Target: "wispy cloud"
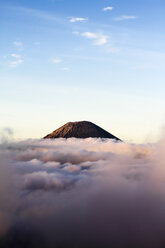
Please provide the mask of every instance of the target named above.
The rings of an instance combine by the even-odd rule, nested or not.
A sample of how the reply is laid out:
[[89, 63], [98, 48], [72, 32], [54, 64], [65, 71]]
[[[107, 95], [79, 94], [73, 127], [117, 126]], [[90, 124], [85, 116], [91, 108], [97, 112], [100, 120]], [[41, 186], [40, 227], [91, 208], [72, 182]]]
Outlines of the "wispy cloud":
[[61, 70], [66, 71], [70, 71], [70, 68], [66, 67], [62, 67], [64, 68], [61, 68]]
[[[22, 55], [20, 54], [13, 53], [7, 56], [4, 57], [9, 59], [8, 60], [8, 61], [5, 62], [6, 65], [13, 68], [17, 67], [23, 63], [25, 61], [22, 59]], [[18, 41], [18, 45], [16, 41], [16, 46], [17, 44], [19, 48], [22, 44], [21, 42], [20, 45]]]
[[76, 17], [71, 17], [69, 21], [72, 23], [79, 22], [89, 21], [88, 20], [88, 18]]
[[21, 55], [19, 54], [13, 54], [15, 53], [11, 54], [11, 57], [17, 58], [21, 58]]
[[79, 35], [81, 33], [78, 31], [73, 31], [72, 33], [75, 35]]
[[103, 10], [104, 11], [108, 11], [113, 10], [114, 7], [110, 6], [106, 6], [108, 7], [104, 7]]
[[22, 46], [22, 42], [18, 41], [14, 41], [13, 44], [13, 45], [18, 47]]
[[11, 61], [8, 63], [10, 67], [14, 67], [13, 68], [17, 67], [25, 61], [22, 59], [17, 59], [19, 60]]
[[104, 35], [101, 33], [100, 33], [85, 32], [81, 34], [82, 36], [88, 38], [88, 39], [92, 39], [94, 40], [94, 44], [98, 46], [100, 46], [106, 44], [108, 40], [108, 36]]
[[61, 63], [63, 61], [60, 59], [56, 58], [52, 58], [51, 62], [55, 64]]
[[137, 16], [129, 15], [122, 15], [118, 17], [113, 18], [115, 19], [113, 20], [118, 21], [130, 20], [137, 19]]
[[66, 23], [65, 19], [60, 17], [56, 14], [51, 12], [51, 13], [44, 11], [39, 10], [37, 9], [22, 7], [6, 7], [9, 8], [11, 10], [15, 11], [19, 14], [20, 13], [21, 15], [24, 14], [29, 16], [33, 18], [33, 17], [36, 18], [42, 19], [46, 21], [50, 21], [65, 25], [66, 25]]
[[18, 50], [22, 50], [23, 48], [23, 43], [20, 41], [14, 41], [13, 44]]

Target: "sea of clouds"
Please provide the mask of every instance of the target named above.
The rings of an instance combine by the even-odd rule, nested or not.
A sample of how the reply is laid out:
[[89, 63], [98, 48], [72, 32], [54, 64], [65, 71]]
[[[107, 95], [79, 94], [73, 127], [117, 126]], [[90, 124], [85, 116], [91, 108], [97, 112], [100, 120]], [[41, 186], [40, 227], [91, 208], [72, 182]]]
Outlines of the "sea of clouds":
[[81, 139], [72, 138], [68, 139], [42, 140], [29, 140], [18, 142], [13, 142], [1, 136], [0, 153], [0, 247], [17, 248], [21, 247], [32, 248], [61, 248], [65, 247], [80, 248], [124, 248], [144, 248], [161, 248], [165, 247], [165, 141], [163, 138], [158, 143], [138, 145], [115, 141], [108, 139], [99, 139], [95, 138]]

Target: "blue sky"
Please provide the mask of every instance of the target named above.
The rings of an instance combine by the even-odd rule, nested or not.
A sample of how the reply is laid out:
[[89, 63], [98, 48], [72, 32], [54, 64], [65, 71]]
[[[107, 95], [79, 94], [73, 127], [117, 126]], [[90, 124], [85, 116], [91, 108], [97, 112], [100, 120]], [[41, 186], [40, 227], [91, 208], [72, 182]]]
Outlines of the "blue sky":
[[114, 0], [35, 0], [1, 0], [0, 4], [1, 40], [0, 63], [1, 70], [0, 79], [1, 84], [0, 99], [0, 107], [1, 121], [0, 128], [9, 127], [13, 129], [15, 138], [39, 138], [54, 130], [68, 121], [87, 120], [94, 122], [124, 140], [138, 142], [151, 142], [157, 139], [165, 122], [165, 102], [164, 98], [165, 86], [165, 35], [164, 31], [165, 21], [165, 0], [136, 0], [132, 1]]

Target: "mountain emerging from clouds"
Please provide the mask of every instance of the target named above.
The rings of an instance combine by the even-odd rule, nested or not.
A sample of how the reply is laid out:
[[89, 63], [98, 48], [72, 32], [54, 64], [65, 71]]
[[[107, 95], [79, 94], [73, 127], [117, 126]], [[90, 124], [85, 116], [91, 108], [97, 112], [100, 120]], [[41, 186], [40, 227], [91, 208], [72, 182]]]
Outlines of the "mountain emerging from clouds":
[[107, 138], [116, 140], [120, 141], [120, 139], [110, 133], [93, 123], [88, 121], [82, 121], [78, 122], [69, 122], [57, 129], [51, 133], [44, 137], [44, 139], [52, 138], [73, 138], [71, 137], [80, 138], [91, 138], [89, 137], [96, 138]]

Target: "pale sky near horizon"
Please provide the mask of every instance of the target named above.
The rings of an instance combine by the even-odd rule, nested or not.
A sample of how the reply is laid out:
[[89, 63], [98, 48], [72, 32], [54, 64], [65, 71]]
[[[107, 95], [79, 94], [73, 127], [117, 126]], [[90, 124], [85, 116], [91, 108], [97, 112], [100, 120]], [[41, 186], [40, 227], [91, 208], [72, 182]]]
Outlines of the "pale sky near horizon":
[[89, 0], [0, 0], [1, 41], [0, 62], [1, 71], [0, 76], [0, 129], [8, 127], [13, 130], [15, 138], [21, 139], [28, 138], [39, 138], [44, 136], [69, 121], [75, 121], [86, 120], [91, 121], [124, 140], [139, 143], [156, 141], [165, 123], [165, 36], [164, 28], [165, 24], [165, 0], [159, 0]]

